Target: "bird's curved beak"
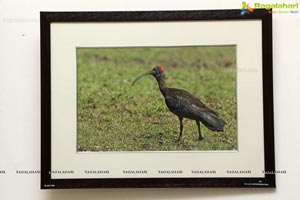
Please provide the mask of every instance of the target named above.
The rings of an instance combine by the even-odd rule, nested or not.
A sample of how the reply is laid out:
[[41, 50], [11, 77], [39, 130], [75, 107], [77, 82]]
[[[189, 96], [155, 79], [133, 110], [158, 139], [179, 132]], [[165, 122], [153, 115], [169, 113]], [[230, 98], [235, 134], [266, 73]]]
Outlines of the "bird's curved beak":
[[153, 70], [149, 70], [151, 71], [148, 71], [140, 75], [132, 82], [132, 86], [140, 79], [144, 77], [149, 75], [153, 75]]

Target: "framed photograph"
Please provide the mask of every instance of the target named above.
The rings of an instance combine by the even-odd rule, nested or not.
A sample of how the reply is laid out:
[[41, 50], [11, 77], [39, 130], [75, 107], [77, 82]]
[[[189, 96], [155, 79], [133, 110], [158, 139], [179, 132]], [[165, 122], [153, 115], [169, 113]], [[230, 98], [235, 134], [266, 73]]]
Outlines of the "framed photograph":
[[144, 187], [275, 187], [272, 62], [272, 16], [268, 10], [256, 9], [247, 12], [242, 10], [160, 11], [102, 12], [41, 12], [41, 189], [64, 188]]

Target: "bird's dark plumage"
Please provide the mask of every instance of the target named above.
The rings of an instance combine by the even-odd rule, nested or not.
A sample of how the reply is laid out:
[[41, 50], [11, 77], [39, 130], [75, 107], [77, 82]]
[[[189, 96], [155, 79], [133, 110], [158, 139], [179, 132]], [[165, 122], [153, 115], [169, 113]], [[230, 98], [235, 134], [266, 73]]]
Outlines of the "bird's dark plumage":
[[213, 131], [224, 131], [224, 127], [226, 123], [219, 115], [219, 114], [212, 110], [206, 107], [198, 98], [186, 91], [181, 89], [171, 88], [166, 87], [165, 80], [165, 76], [163, 66], [158, 65], [151, 70], [141, 75], [134, 80], [133, 84], [138, 80], [144, 77], [144, 76], [151, 75], [155, 77], [158, 83], [161, 92], [165, 98], [165, 102], [170, 111], [175, 114], [178, 118], [180, 122], [180, 139], [182, 135], [183, 127], [182, 121], [184, 117], [190, 119], [195, 120], [198, 127], [199, 136], [199, 140], [203, 139], [200, 128], [200, 121], [208, 128]]
[[200, 121], [201, 122], [212, 131], [223, 131], [223, 130], [225, 123], [223, 119], [215, 112], [212, 110], [208, 108], [196, 97], [188, 92], [184, 90], [172, 88], [168, 88], [168, 89], [165, 96], [165, 101], [167, 106], [171, 112], [178, 116], [183, 116], [181, 117]]

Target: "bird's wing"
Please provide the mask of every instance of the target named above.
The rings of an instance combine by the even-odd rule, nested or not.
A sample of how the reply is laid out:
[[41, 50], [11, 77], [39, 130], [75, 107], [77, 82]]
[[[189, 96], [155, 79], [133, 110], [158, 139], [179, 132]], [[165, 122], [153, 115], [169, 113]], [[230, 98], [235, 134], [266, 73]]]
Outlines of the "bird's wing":
[[185, 104], [193, 104], [200, 108], [206, 108], [206, 107], [198, 98], [186, 91], [181, 89], [171, 88], [169, 88], [169, 90], [167, 94], [166, 93], [166, 98], [169, 98]]
[[216, 131], [222, 131], [225, 124], [226, 124], [224, 120], [214, 111], [208, 108], [196, 97], [188, 92], [187, 91], [178, 89], [170, 88], [170, 90], [167, 95], [166, 93], [165, 100], [167, 105], [170, 110], [171, 111], [180, 115], [184, 117], [193, 119], [201, 121], [204, 124], [210, 129]]
[[194, 118], [200, 118], [199, 113], [204, 112], [208, 109], [201, 101], [197, 99], [197, 102], [191, 94], [185, 91], [180, 91], [180, 92], [176, 90], [176, 92], [173, 92], [169, 95], [168, 93], [165, 97], [165, 100], [167, 105], [170, 110], [180, 114], [185, 117]]

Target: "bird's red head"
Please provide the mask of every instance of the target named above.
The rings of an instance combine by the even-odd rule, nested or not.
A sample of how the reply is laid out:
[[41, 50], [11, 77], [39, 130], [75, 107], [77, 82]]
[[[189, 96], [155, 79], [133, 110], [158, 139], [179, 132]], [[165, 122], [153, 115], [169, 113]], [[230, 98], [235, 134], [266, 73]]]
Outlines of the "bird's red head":
[[164, 67], [161, 65], [156, 65], [156, 66], [160, 72], [164, 72]]
[[154, 68], [142, 74], [135, 79], [132, 84], [133, 86], [135, 83], [135, 82], [142, 78], [146, 76], [151, 75], [157, 79], [158, 80], [165, 80], [166, 78], [164, 72], [164, 67], [161, 65], [156, 65]]

